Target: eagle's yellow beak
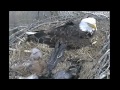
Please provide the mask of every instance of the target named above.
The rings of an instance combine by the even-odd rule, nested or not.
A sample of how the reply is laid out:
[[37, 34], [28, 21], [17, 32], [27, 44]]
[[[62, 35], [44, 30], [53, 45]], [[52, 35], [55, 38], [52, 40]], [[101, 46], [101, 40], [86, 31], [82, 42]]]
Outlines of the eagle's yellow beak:
[[88, 23], [89, 26], [93, 28], [95, 28], [93, 29], [97, 31], [97, 29], [96, 24], [92, 24]]
[[91, 27], [95, 29], [97, 32], [97, 29], [96, 24], [91, 24]]

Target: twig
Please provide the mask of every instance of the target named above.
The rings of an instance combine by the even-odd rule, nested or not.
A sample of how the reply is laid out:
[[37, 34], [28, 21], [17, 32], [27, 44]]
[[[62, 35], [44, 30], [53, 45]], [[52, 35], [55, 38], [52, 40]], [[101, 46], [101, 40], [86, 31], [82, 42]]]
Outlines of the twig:
[[103, 59], [106, 54], [109, 54], [107, 53], [111, 50], [109, 48], [101, 58], [100, 58], [98, 63], [100, 63], [102, 59]]
[[23, 42], [24, 42], [24, 40], [16, 36], [16, 38]]
[[110, 63], [109, 65], [105, 71], [100, 74], [100, 76], [105, 74], [108, 70], [110, 66]]
[[[14, 51], [19, 51], [19, 50], [11, 48], [9, 48], [9, 50]], [[31, 52], [31, 50], [24, 50], [24, 52]]]
[[89, 57], [93, 60], [90, 61], [92, 61], [96, 59], [92, 58], [92, 56], [88, 53]]
[[101, 67], [104, 68], [110, 61], [110, 59], [108, 59], [104, 65]]
[[110, 43], [110, 42], [109, 40], [106, 44], [105, 46], [104, 44], [104, 46], [99, 53], [100, 54]]

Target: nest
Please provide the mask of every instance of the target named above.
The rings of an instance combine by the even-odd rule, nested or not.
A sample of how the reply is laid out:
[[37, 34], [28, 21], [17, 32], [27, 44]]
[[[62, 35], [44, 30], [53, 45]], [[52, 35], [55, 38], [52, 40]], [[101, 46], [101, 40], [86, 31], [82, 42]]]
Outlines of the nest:
[[[100, 18], [102, 17], [95, 16], [97, 20], [97, 25], [98, 30], [96, 34], [91, 40], [92, 44], [81, 48], [80, 49], [76, 49], [66, 50], [64, 54], [64, 58], [63, 61], [58, 63], [54, 70], [52, 70], [52, 72], [53, 74], [61, 70], [66, 70], [72, 65], [76, 64], [80, 66], [81, 66], [80, 72], [78, 74], [77, 72], [78, 78], [79, 79], [110, 79], [110, 35], [109, 20], [108, 18], [102, 19]], [[25, 28], [24, 28], [17, 32], [11, 35], [9, 41], [10, 41], [9, 46], [9, 77], [10, 79], [14, 79], [18, 77], [19, 76], [27, 76], [32, 74], [30, 73], [28, 69], [24, 67], [28, 63], [30, 62], [29, 58], [31, 53], [29, 52], [31, 49], [36, 47], [37, 48], [41, 50], [43, 55], [41, 59], [39, 61], [40, 63], [47, 62], [50, 57], [51, 53], [54, 48], [50, 48], [47, 44], [42, 43], [26, 42], [26, 38], [25, 33], [26, 31], [47, 30], [51, 28], [60, 26], [64, 24], [67, 20], [72, 19], [77, 20], [81, 20], [84, 16], [86, 14], [82, 14], [77, 17], [67, 18], [61, 17], [63, 18], [57, 17], [50, 18], [40, 21], [36, 22], [32, 24]], [[38, 74], [43, 76], [46, 71], [46, 67], [42, 68], [44, 69]], [[15, 69], [14, 68], [21, 65], [21, 70]], [[90, 15], [94, 17], [94, 15], [90, 14]], [[45, 23], [43, 22], [47, 21], [47, 23]]]

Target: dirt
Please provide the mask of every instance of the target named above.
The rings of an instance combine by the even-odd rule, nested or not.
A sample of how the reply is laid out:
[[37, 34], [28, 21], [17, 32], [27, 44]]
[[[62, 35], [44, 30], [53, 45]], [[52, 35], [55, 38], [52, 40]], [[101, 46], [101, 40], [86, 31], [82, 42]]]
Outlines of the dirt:
[[[84, 45], [82, 48], [78, 49], [66, 50], [64, 56], [63, 61], [62, 61], [59, 63], [57, 65], [53, 71], [52, 69], [52, 73], [54, 74], [61, 70], [68, 70], [71, 65], [74, 65], [73, 61], [74, 62], [81, 66], [81, 69], [79, 73], [78, 71], [79, 79], [86, 79], [91, 78], [93, 74], [92, 73], [91, 71], [93, 67], [97, 62], [101, 55], [99, 54], [98, 54], [101, 49], [103, 46], [106, 39], [106, 35], [108, 35], [110, 31], [110, 22], [108, 18], [104, 18], [104, 19], [91, 14], [88, 14], [88, 16], [91, 15], [97, 19], [97, 29], [98, 29], [95, 35], [91, 40], [91, 42], [96, 42], [96, 43], [92, 45], [92, 44], [89, 45], [84, 47]], [[42, 51], [42, 58], [37, 61], [39, 61], [38, 63], [42, 63], [44, 60], [45, 64], [44, 62], [45, 65], [50, 57], [51, 53], [54, 48], [50, 48], [48, 45], [44, 44], [29, 42], [21, 42], [19, 46], [18, 44], [17, 47], [18, 49], [10, 54], [9, 56], [10, 60], [9, 61], [9, 66], [10, 68], [16, 64], [18, 65], [22, 65], [25, 62], [29, 61], [30, 52], [24, 52], [24, 50], [31, 50], [31, 49], [36, 47]], [[20, 71], [18, 70], [15, 69], [15, 70], [10, 70], [9, 77], [14, 79], [16, 75], [17, 76], [21, 76], [19, 75], [26, 76], [23, 70], [22, 74], [14, 74], [18, 72]], [[36, 74], [43, 75], [44, 70], [38, 71], [39, 65], [37, 64], [36, 65], [32, 67], [37, 68], [32, 73], [38, 73]], [[82, 62], [82, 64], [80, 63], [76, 63], [78, 62]], [[28, 75], [32, 74], [30, 73], [29, 73]], [[80, 19], [84, 17], [79, 18]], [[44, 69], [46, 69], [45, 66]], [[13, 67], [15, 68], [17, 67]], [[18, 71], [16, 72], [14, 71]]]

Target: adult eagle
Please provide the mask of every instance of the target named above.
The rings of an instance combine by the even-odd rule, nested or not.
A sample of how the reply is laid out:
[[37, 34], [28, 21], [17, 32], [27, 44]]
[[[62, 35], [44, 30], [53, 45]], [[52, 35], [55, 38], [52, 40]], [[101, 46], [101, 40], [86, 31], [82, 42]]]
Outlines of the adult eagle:
[[28, 34], [28, 39], [26, 40], [31, 41], [29, 40], [39, 41], [39, 43], [45, 43], [49, 45], [50, 46], [56, 47], [55, 46], [56, 42], [58, 41], [66, 43], [68, 47], [79, 47], [83, 45], [81, 44], [86, 44], [90, 41], [88, 41], [90, 37], [91, 38], [92, 37], [97, 29], [96, 24], [96, 19], [95, 19], [92, 17], [87, 17], [89, 18], [85, 18], [80, 21], [82, 22], [74, 21], [70, 21], [59, 27], [53, 28], [49, 30], [43, 30], [32, 32], [26, 32], [27, 36]]
[[26, 32], [26, 33], [28, 36], [28, 40], [32, 40], [35, 39], [39, 40], [40, 43], [44, 43], [43, 42], [49, 45], [49, 46], [53, 46], [55, 48], [50, 58], [50, 60], [48, 60], [48, 68], [50, 72], [56, 65], [60, 60], [61, 62], [61, 57], [63, 56], [64, 50], [67, 48], [65, 47], [70, 48], [76, 48], [76, 47], [80, 48], [80, 46], [87, 44], [89, 44], [87, 43], [91, 41], [89, 39], [93, 36], [94, 36], [96, 29], [97, 31], [96, 23], [96, 19], [92, 17], [88, 17], [83, 19], [79, 22], [75, 21], [70, 21], [59, 27], [54, 28], [50, 30], [43, 30], [36, 32]]

